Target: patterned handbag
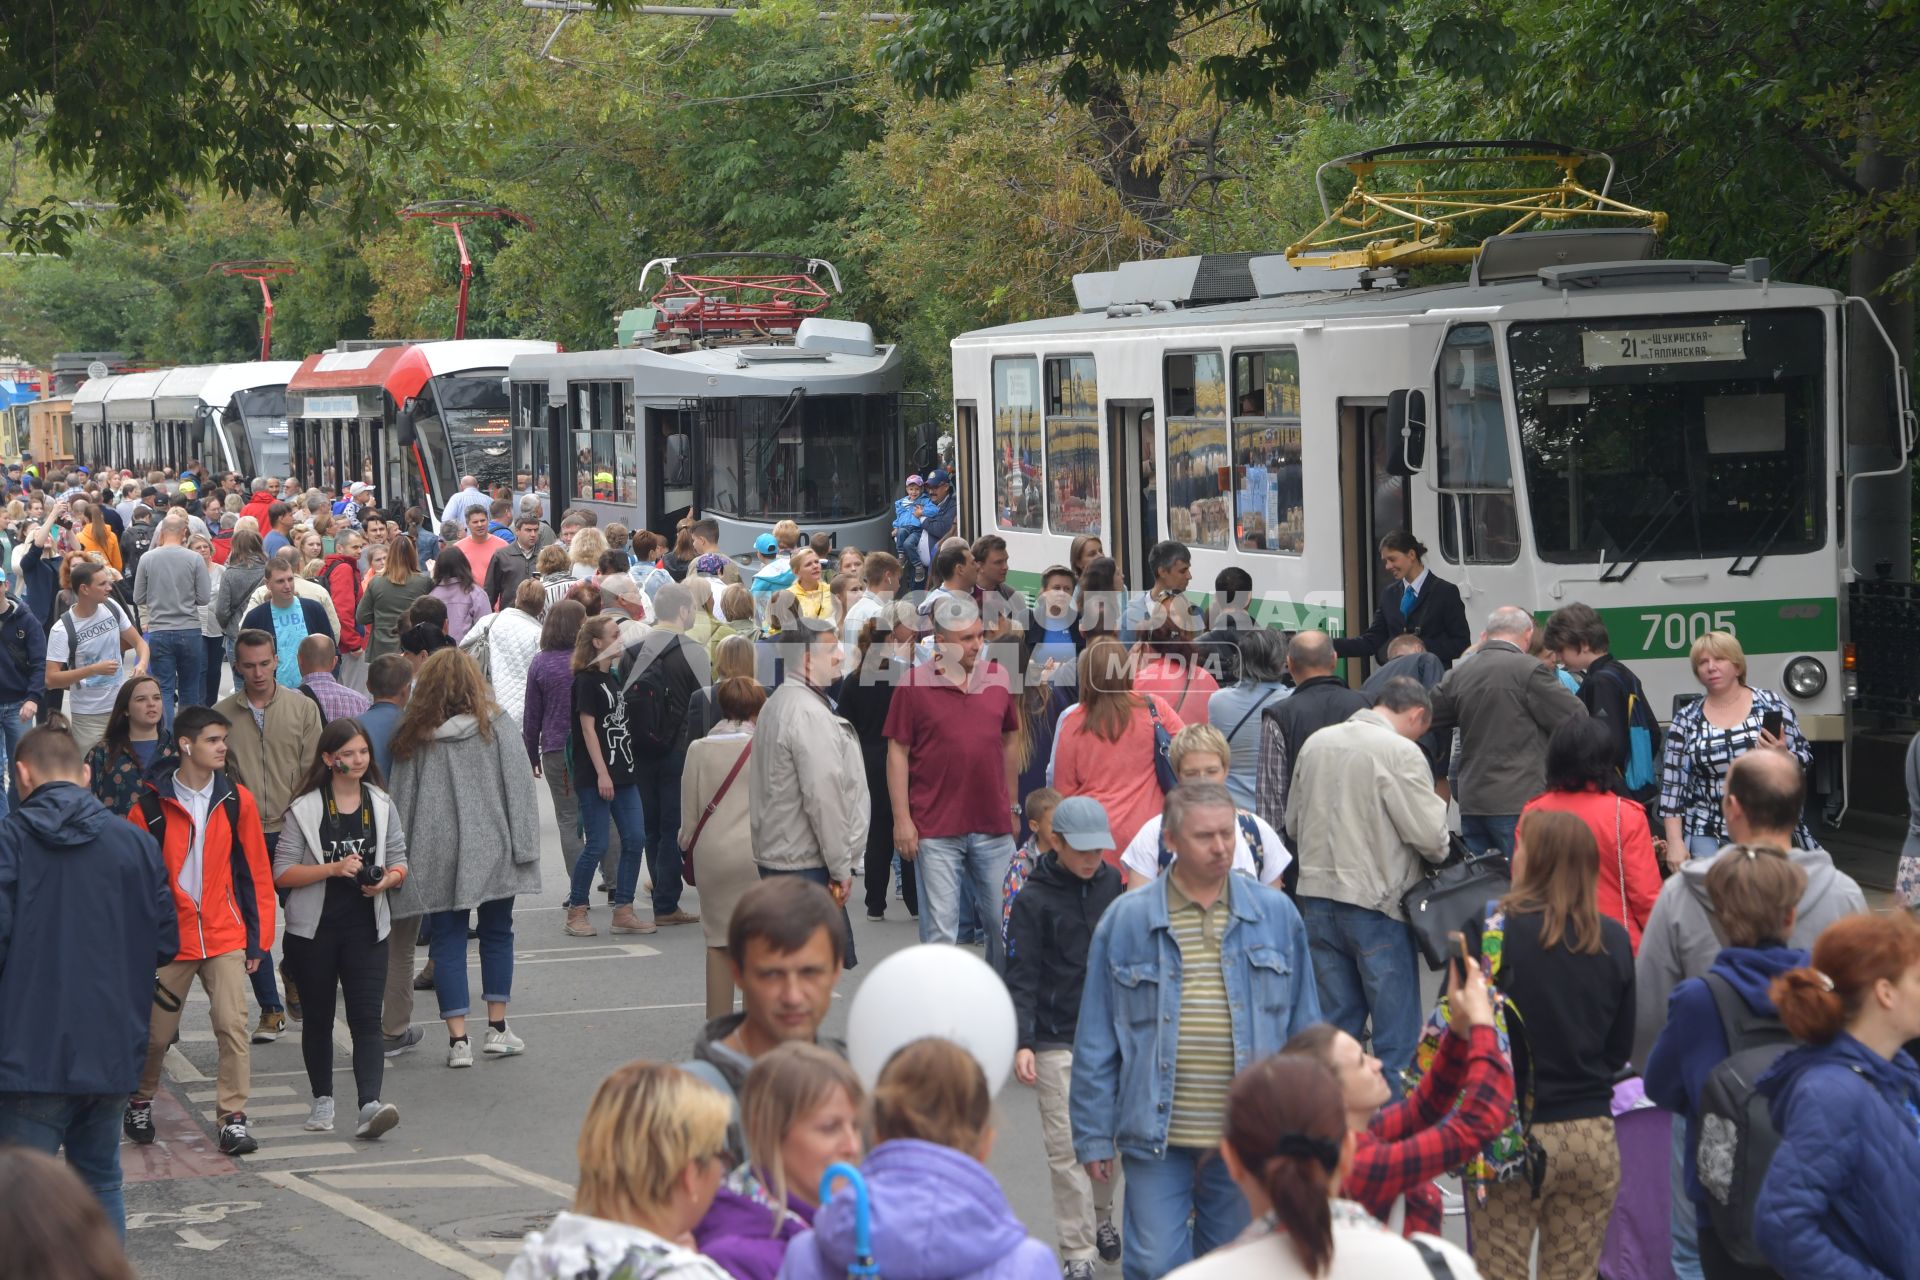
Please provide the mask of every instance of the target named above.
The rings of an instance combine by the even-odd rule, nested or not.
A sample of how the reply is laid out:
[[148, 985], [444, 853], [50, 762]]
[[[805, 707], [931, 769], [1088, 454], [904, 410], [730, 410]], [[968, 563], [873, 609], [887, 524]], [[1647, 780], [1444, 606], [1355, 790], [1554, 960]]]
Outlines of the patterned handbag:
[[[1476, 1194], [1477, 1202], [1484, 1203], [1487, 1184], [1525, 1180], [1533, 1184], [1536, 1191], [1544, 1171], [1544, 1153], [1530, 1131], [1534, 1097], [1530, 1058], [1526, 1079], [1515, 1081], [1514, 1099], [1509, 1105], [1507, 1122], [1492, 1140], [1457, 1171]], [[1488, 982], [1498, 1047], [1512, 1069], [1512, 1036], [1517, 1033], [1524, 1041], [1524, 1030], [1518, 1010], [1510, 1006], [1492, 979], [1498, 970], [1504, 941], [1504, 912], [1496, 902], [1488, 902], [1478, 962]], [[1403, 1075], [1408, 1093], [1431, 1068], [1449, 1023], [1449, 1003], [1443, 993], [1424, 1027], [1411, 1065]]]

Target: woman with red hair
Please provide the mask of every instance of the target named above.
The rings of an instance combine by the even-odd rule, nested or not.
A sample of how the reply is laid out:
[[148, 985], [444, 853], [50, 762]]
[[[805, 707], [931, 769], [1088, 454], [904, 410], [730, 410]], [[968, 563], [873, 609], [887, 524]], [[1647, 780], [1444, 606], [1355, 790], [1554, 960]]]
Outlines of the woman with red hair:
[[1754, 1209], [1754, 1236], [1770, 1264], [1781, 1276], [1887, 1277], [1912, 1275], [1920, 1252], [1920, 1222], [1912, 1210], [1920, 1195], [1920, 1069], [1902, 1046], [1920, 1034], [1920, 923], [1903, 913], [1847, 916], [1827, 928], [1814, 944], [1811, 966], [1790, 971], [1773, 980], [1771, 994], [1782, 1023], [1803, 1045], [1783, 1055], [1757, 1082], [1781, 1138]]

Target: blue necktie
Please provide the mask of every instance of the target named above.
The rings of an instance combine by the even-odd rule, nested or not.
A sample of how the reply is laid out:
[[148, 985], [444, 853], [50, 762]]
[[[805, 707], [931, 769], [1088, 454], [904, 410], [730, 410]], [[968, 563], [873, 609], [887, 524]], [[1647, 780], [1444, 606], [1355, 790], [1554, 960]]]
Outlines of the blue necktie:
[[1402, 608], [1403, 620], [1409, 617], [1417, 600], [1417, 594], [1412, 584], [1403, 586], [1403, 593]]

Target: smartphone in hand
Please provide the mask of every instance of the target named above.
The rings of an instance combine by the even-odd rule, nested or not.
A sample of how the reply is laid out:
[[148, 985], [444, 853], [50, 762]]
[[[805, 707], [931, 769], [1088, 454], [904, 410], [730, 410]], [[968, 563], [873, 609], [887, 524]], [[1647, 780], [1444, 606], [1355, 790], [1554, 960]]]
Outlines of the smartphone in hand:
[[1463, 986], [1467, 977], [1467, 966], [1472, 963], [1466, 938], [1462, 932], [1454, 931], [1447, 935], [1450, 951], [1448, 962], [1450, 977], [1449, 986]]
[[1783, 729], [1783, 713], [1777, 709], [1765, 711], [1762, 720], [1762, 727], [1765, 732], [1776, 739], [1782, 737]]

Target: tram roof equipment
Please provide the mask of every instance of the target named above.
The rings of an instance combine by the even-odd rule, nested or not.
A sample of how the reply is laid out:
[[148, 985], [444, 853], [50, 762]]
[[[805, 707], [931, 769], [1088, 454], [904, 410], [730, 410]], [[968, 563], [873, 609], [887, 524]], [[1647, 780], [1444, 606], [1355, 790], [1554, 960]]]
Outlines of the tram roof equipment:
[[[1481, 254], [1483, 245], [1469, 242], [1468, 220], [1485, 217], [1505, 218], [1503, 234], [1591, 219], [1643, 228], [1658, 236], [1668, 225], [1665, 213], [1641, 209], [1611, 196], [1615, 162], [1604, 152], [1544, 140], [1437, 140], [1374, 148], [1329, 160], [1315, 172], [1324, 220], [1286, 250], [1286, 260], [1297, 266], [1382, 268], [1471, 263]], [[1475, 187], [1451, 184], [1454, 169], [1491, 164], [1558, 171], [1557, 180]], [[1325, 180], [1328, 170], [1343, 167], [1351, 176], [1351, 187], [1337, 205], [1330, 201]], [[1607, 171], [1597, 191], [1580, 180], [1579, 171], [1591, 162], [1604, 162]], [[1443, 185], [1428, 187], [1428, 174]]]
[[171, 370], [161, 369], [127, 373], [118, 378], [104, 396], [105, 419], [111, 422], [147, 422], [152, 420], [152, 400], [155, 390]]
[[105, 402], [108, 394], [123, 375], [114, 374], [101, 378], [91, 378], [81, 383], [70, 398], [74, 423], [101, 423], [106, 421]]
[[187, 420], [195, 416], [201, 407], [222, 408], [239, 393], [270, 387], [284, 387], [302, 363], [288, 360], [181, 367], [170, 371], [153, 393], [153, 414], [156, 420]]

